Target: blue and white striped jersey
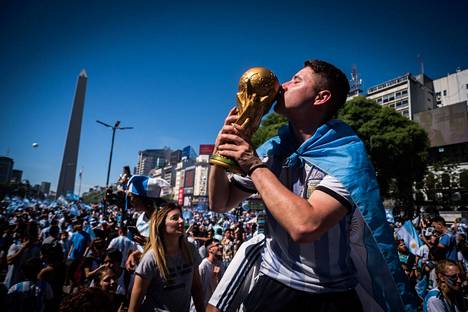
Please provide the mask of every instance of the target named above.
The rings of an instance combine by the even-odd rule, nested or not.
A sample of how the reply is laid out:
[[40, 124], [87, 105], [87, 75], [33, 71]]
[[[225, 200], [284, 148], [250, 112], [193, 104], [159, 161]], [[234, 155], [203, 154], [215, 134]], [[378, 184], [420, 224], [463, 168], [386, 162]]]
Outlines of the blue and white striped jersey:
[[[354, 207], [349, 193], [338, 180], [315, 167], [305, 164], [304, 168], [294, 167], [290, 168], [284, 167], [276, 174], [283, 184], [297, 195], [308, 199], [314, 190], [320, 190], [332, 196], [349, 209], [349, 213], [318, 240], [308, 243], [295, 243], [287, 232], [273, 217], [267, 209], [267, 219], [266, 244], [261, 266], [261, 273], [266, 275], [292, 288], [308, 292], [316, 293], [333, 292], [347, 290], [355, 287], [357, 283], [355, 276], [355, 269], [350, 256], [349, 238], [351, 217]], [[256, 192], [255, 187], [250, 177], [244, 177], [237, 175], [231, 175], [231, 182], [244, 191]], [[275, 167], [269, 158], [262, 160], [267, 163], [270, 168]]]

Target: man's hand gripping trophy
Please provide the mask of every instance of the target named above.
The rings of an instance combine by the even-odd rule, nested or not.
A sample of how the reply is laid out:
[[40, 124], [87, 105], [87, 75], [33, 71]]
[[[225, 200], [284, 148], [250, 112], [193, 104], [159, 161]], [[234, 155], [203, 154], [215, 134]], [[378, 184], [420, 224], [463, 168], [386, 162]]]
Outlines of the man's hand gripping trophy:
[[[274, 74], [269, 70], [263, 67], [253, 67], [246, 71], [239, 80], [237, 96], [237, 108], [232, 109], [226, 120], [225, 126], [233, 126], [244, 139], [249, 140], [253, 134], [258, 128], [262, 118], [270, 109], [277, 96], [280, 89], [280, 85], [278, 80]], [[220, 155], [215, 149], [215, 153], [210, 160], [210, 164], [220, 166], [229, 171], [236, 173], [246, 174], [245, 166], [240, 166], [236, 160]], [[217, 139], [216, 147], [220, 144]]]

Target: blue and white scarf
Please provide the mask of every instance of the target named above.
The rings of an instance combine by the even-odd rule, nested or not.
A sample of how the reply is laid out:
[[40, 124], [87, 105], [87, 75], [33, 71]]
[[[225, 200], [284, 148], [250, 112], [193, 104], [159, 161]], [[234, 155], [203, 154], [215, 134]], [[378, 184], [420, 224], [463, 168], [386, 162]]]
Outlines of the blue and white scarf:
[[[316, 167], [339, 180], [350, 193], [353, 201], [357, 208], [354, 216], [362, 220], [361, 233], [359, 242], [351, 240], [352, 258], [357, 270], [357, 277], [360, 284], [357, 289], [365, 290], [366, 296], [360, 295], [363, 307], [377, 304], [385, 311], [417, 311], [417, 301], [400, 266], [392, 231], [388, 224], [373, 166], [369, 160], [364, 144], [349, 126], [338, 120], [331, 120], [317, 129], [313, 136], [306, 141], [299, 145], [288, 125], [280, 129], [279, 135], [265, 142], [257, 151], [260, 157], [278, 157], [285, 160], [281, 162], [289, 167], [296, 166], [303, 166], [307, 163]], [[364, 248], [353, 248], [355, 244]]]

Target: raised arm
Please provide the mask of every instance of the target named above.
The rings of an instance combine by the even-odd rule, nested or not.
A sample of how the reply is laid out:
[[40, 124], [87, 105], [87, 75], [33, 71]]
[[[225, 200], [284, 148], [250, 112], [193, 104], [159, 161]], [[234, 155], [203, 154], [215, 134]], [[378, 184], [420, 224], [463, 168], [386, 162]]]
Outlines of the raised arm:
[[[212, 165], [210, 169], [209, 181], [208, 186], [209, 190], [208, 194], [209, 200], [209, 206], [211, 210], [218, 212], [225, 212], [235, 207], [250, 194], [242, 191], [232, 184], [231, 184], [224, 169], [218, 166]], [[235, 130], [232, 125], [237, 119], [237, 108], [233, 108], [225, 120], [224, 126], [220, 131], [216, 140], [214, 154], [218, 151], [219, 146], [225, 143], [223, 140], [223, 134], [233, 133]]]
[[340, 221], [345, 216], [348, 211], [338, 200], [324, 192], [317, 190], [313, 192], [309, 199], [305, 199], [295, 194], [285, 187], [269, 169], [258, 165], [261, 161], [256, 154], [241, 128], [235, 125], [236, 133], [221, 133], [221, 142], [228, 142], [219, 146], [219, 153], [224, 156], [234, 158], [245, 172], [250, 172], [252, 180], [257, 190], [260, 194], [267, 208], [275, 218], [289, 234], [294, 241], [301, 242], [307, 242], [319, 239], [322, 234], [326, 232]]

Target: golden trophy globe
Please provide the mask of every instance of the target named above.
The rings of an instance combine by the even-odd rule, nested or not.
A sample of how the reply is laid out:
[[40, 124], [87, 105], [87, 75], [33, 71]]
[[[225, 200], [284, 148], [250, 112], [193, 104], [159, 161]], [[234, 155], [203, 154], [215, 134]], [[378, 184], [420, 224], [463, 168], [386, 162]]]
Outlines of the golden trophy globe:
[[[254, 67], [247, 70], [241, 77], [238, 84], [237, 101], [238, 117], [236, 124], [240, 125], [246, 132], [249, 137], [258, 129], [262, 118], [270, 109], [277, 96], [280, 89], [280, 84], [273, 72], [266, 68], [262, 67]], [[235, 173], [243, 173], [236, 161], [218, 154], [210, 156], [210, 164], [220, 166], [226, 170]]]

